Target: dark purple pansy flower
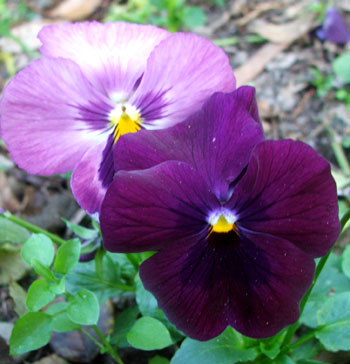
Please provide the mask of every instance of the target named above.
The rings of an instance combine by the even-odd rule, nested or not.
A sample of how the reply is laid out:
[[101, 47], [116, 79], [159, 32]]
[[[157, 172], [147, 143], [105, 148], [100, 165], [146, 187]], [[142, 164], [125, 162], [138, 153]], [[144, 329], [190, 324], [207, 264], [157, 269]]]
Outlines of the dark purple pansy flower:
[[298, 318], [300, 300], [312, 282], [314, 271], [314, 259], [327, 253], [339, 234], [339, 226], [336, 187], [330, 172], [329, 163], [306, 144], [290, 140], [276, 141], [264, 141], [252, 87], [243, 87], [230, 94], [218, 93], [212, 96], [202, 109], [184, 122], [164, 131], [140, 132], [138, 136], [129, 135], [118, 145], [124, 157], [115, 162], [119, 168], [132, 169], [134, 165], [142, 170], [118, 172], [104, 199], [100, 217], [105, 249], [115, 252], [159, 251], [140, 266], [140, 276], [146, 288], [154, 294], [170, 321], [191, 338], [207, 340], [219, 335], [229, 324], [245, 335], [258, 338], [271, 336]]
[[317, 30], [316, 34], [319, 38], [323, 40], [327, 40], [334, 43], [344, 44], [350, 41], [350, 28], [348, 28], [344, 20], [334, 6], [327, 11], [324, 22], [321, 28]]
[[106, 190], [114, 177], [113, 160], [113, 149], [121, 135], [137, 132], [141, 129], [162, 129], [178, 123], [200, 108], [205, 100], [215, 91], [232, 92], [235, 88], [235, 79], [227, 57], [221, 49], [208, 40], [193, 34], [178, 33], [172, 34], [167, 31], [153, 26], [122, 23], [101, 24], [96, 22], [45, 26], [38, 36], [43, 44], [41, 50], [43, 57], [33, 62], [16, 76], [5, 89], [0, 108], [1, 124], [1, 134], [15, 162], [29, 172], [47, 175], [74, 171], [72, 178], [72, 190], [77, 200], [84, 209], [90, 213], [98, 211]]

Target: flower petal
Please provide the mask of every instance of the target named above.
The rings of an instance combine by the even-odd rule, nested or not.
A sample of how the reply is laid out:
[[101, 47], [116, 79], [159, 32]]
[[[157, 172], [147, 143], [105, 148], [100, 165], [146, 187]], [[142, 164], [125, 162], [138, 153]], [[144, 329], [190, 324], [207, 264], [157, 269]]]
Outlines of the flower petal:
[[[94, 214], [100, 210], [102, 202], [107, 190], [113, 179], [114, 171], [111, 149], [108, 154], [108, 148], [110, 148], [110, 143], [103, 142], [89, 149], [76, 167], [72, 175], [71, 184], [73, 195], [81, 207], [90, 214]], [[101, 165], [104, 169], [101, 171]]]
[[22, 168], [33, 174], [37, 173], [47, 175], [55, 173], [64, 173], [72, 170], [89, 148], [107, 138], [103, 133], [108, 123], [108, 114], [112, 107], [107, 99], [93, 89], [76, 64], [69, 60], [48, 58], [44, 57], [33, 62], [12, 79], [5, 89], [1, 104], [1, 133], [13, 159]]
[[258, 145], [252, 155], [247, 171], [235, 188], [232, 198], [227, 207], [233, 210], [238, 218], [237, 224], [253, 231], [267, 233], [288, 240], [313, 257], [321, 256], [327, 253], [338, 237], [340, 229], [338, 210], [336, 186], [330, 172], [330, 164], [305, 143], [288, 140], [281, 141], [265, 141]]
[[345, 21], [337, 10], [333, 5], [327, 12], [323, 25], [316, 33], [321, 39], [325, 39], [332, 42], [342, 44], [346, 43], [350, 41], [350, 30], [347, 26]]
[[287, 241], [267, 235], [243, 232], [239, 241], [226, 241], [214, 244], [196, 237], [184, 239], [173, 245], [165, 248], [144, 262], [140, 268], [140, 275], [146, 289], [154, 294], [160, 307], [175, 326], [193, 339], [200, 340], [208, 340], [217, 336], [229, 325], [245, 335], [257, 338], [264, 338], [274, 335], [284, 327], [296, 321], [299, 314], [298, 303], [312, 282], [314, 267], [313, 259]]
[[150, 55], [144, 75], [138, 88], [130, 101], [141, 110], [141, 115], [144, 119], [146, 127], [155, 129], [168, 127], [182, 121], [201, 107], [206, 99], [216, 91], [229, 92], [235, 90], [235, 78], [227, 56], [221, 49], [208, 40], [194, 34], [176, 33], [161, 42]]
[[155, 46], [170, 35], [168, 31], [149, 25], [140, 25], [121, 22], [103, 24], [96, 22], [84, 22], [80, 23], [51, 25], [44, 28], [38, 36], [43, 44], [41, 51], [44, 55], [67, 58], [72, 60], [78, 64], [86, 76], [97, 89], [109, 96], [123, 97], [127, 98], [133, 90], [145, 70], [148, 57]]
[[219, 206], [218, 201], [202, 179], [191, 166], [184, 163], [172, 161], [163, 163], [147, 170], [127, 172], [123, 171], [117, 173], [113, 182], [108, 190], [102, 206], [100, 217], [101, 229], [104, 239], [104, 246], [107, 250], [115, 252], [128, 252], [152, 250], [156, 250], [180, 238], [206, 232], [208, 228], [206, 220], [210, 210]]
[[167, 160], [176, 160], [183, 161], [195, 167], [202, 176], [206, 179], [216, 195], [226, 199], [229, 185], [239, 175], [248, 163], [252, 149], [264, 138], [261, 124], [254, 120], [259, 120], [256, 104], [254, 87], [244, 86], [230, 94], [216, 93], [204, 104], [202, 110], [192, 115], [185, 121], [166, 130], [141, 131], [136, 134], [129, 134], [122, 137], [117, 144], [114, 152], [115, 170], [126, 170], [145, 169]]

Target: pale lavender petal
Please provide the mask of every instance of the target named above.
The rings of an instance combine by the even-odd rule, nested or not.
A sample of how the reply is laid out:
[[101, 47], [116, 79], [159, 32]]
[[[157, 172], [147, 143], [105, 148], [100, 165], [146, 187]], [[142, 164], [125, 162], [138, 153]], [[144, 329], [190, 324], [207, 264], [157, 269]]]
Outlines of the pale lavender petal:
[[41, 51], [44, 55], [67, 58], [71, 59], [78, 64], [85, 75], [98, 90], [111, 97], [120, 100], [128, 98], [133, 91], [145, 69], [147, 60], [151, 52], [158, 43], [171, 34], [165, 30], [149, 25], [142, 25], [120, 22], [103, 24], [96, 22], [83, 22], [71, 24], [58, 24], [44, 27], [38, 36], [43, 44]]
[[[93, 147], [89, 150], [87, 152], [77, 165], [72, 175], [71, 182], [72, 191], [75, 198], [82, 208], [86, 211], [91, 214], [99, 212], [104, 197], [108, 187], [112, 182], [114, 173], [113, 162], [111, 159], [112, 151], [106, 154], [106, 150], [109, 146], [109, 143], [103, 142]], [[105, 170], [101, 171], [101, 165], [104, 165]]]
[[105, 132], [108, 122], [108, 114], [112, 107], [109, 100], [93, 89], [76, 64], [70, 60], [49, 58], [44, 57], [33, 62], [13, 78], [5, 89], [1, 104], [1, 133], [13, 159], [20, 167], [31, 173], [50, 175], [56, 173], [63, 173], [73, 170], [88, 149], [101, 142], [108, 140]]
[[227, 56], [221, 49], [208, 40], [194, 34], [176, 33], [161, 42], [150, 55], [145, 72], [140, 84], [130, 101], [141, 110], [141, 114], [145, 121], [146, 128], [164, 128], [182, 121], [201, 107], [206, 99], [216, 91], [231, 92], [235, 89], [235, 78]]
[[305, 143], [289, 140], [280, 141], [266, 141], [259, 144], [253, 153], [247, 171], [235, 188], [231, 199], [226, 207], [232, 209], [237, 217], [237, 225], [253, 231], [270, 234], [288, 240], [313, 257], [325, 255], [335, 242], [339, 234], [340, 228], [336, 186], [331, 174], [329, 163]]

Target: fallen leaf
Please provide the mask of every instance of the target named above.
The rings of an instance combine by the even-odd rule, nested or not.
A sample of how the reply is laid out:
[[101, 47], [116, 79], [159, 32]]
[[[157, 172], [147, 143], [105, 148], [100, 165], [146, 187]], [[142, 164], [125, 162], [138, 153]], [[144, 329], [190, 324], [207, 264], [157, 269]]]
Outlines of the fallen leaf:
[[46, 15], [50, 17], [71, 20], [69, 21], [81, 20], [87, 17], [97, 10], [100, 5], [102, 4], [103, 0], [65, 0], [49, 11], [46, 12]]
[[7, 344], [9, 343], [9, 341], [12, 331], [14, 324], [9, 322], [0, 322], [0, 337], [4, 339]]
[[[275, 43], [268, 43], [263, 46], [246, 62], [235, 70], [235, 74], [238, 86], [245, 84], [256, 78], [264, 69], [267, 64], [278, 54], [282, 51], [287, 48], [296, 40], [307, 33], [313, 26], [314, 14], [306, 14], [305, 16], [297, 20], [283, 25], [277, 25], [266, 22], [262, 20], [258, 20], [259, 26], [254, 29], [258, 34], [268, 39], [274, 39], [279, 40]], [[266, 24], [270, 24], [272, 26], [267, 30], [263, 29]], [[281, 42], [282, 38], [284, 42]]]
[[[41, 43], [37, 37], [38, 32], [40, 31], [43, 26], [58, 22], [53, 20], [43, 19], [41, 20], [34, 20], [27, 23], [22, 24], [11, 29], [11, 34], [24, 44], [28, 49], [32, 50], [36, 50], [40, 48]], [[0, 49], [4, 52], [12, 54], [17, 54], [23, 52], [23, 48], [19, 43], [14, 40], [10, 38], [4, 37], [0, 37]]]
[[249, 25], [249, 31], [255, 33], [272, 42], [277, 43], [289, 43], [294, 41], [299, 38], [303, 35], [307, 33], [311, 27], [312, 21], [315, 15], [311, 14], [307, 14], [301, 18], [294, 21], [289, 22], [282, 24], [277, 24], [271, 23], [263, 19], [257, 19]]
[[66, 361], [55, 354], [53, 354], [46, 357], [45, 357], [38, 361], [36, 361], [32, 364], [65, 364], [66, 362]]

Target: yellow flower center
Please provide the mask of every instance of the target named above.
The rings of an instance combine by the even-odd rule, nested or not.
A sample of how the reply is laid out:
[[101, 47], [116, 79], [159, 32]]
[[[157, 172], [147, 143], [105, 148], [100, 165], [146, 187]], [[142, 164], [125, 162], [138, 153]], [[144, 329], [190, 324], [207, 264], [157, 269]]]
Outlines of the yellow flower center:
[[113, 109], [109, 115], [110, 125], [112, 127], [114, 127], [114, 143], [116, 143], [121, 135], [129, 133], [134, 133], [140, 130], [141, 128], [142, 119], [140, 113], [134, 106], [127, 104], [122, 104], [118, 105]]
[[208, 222], [211, 226], [210, 231], [210, 233], [229, 233], [227, 232], [233, 231], [237, 233], [238, 231], [237, 227], [235, 223], [236, 219], [235, 215], [233, 213], [226, 209], [222, 209], [221, 211], [217, 211], [213, 213], [209, 216]]

